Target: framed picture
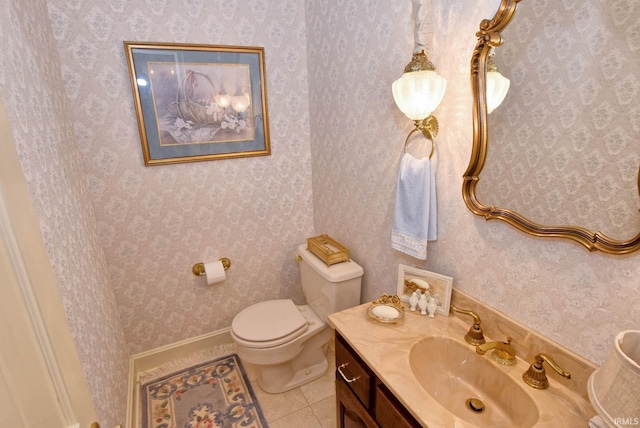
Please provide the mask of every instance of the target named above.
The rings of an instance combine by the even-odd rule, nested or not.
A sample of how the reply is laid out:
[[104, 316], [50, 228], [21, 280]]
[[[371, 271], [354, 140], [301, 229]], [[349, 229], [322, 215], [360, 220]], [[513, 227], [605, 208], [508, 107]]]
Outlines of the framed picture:
[[453, 278], [432, 272], [400, 264], [398, 273], [397, 294], [403, 302], [408, 302], [411, 295], [417, 287], [423, 292], [427, 289], [432, 297], [438, 296], [440, 302], [437, 309], [437, 313], [448, 316], [450, 309]]
[[270, 150], [264, 58], [264, 49], [259, 47], [218, 46], [210, 45], [129, 42], [125, 40], [124, 45], [130, 76], [145, 165], [165, 164], [253, 156], [270, 155]]

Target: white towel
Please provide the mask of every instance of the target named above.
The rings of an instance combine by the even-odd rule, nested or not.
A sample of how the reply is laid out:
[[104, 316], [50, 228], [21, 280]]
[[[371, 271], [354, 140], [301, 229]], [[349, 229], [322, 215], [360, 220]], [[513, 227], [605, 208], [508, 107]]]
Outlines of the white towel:
[[435, 175], [429, 157], [418, 159], [407, 153], [402, 157], [399, 174], [392, 236], [392, 248], [403, 252], [419, 259], [425, 260], [427, 256], [427, 242], [437, 240], [437, 216]]

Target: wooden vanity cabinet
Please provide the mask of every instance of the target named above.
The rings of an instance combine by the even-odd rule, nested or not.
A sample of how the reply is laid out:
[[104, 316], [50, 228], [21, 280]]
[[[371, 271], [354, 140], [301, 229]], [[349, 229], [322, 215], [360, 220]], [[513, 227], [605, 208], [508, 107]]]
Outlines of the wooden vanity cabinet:
[[335, 348], [336, 368], [336, 394], [337, 428], [417, 428], [422, 427], [393, 395], [385, 385], [377, 378], [373, 372], [340, 335], [336, 332]]

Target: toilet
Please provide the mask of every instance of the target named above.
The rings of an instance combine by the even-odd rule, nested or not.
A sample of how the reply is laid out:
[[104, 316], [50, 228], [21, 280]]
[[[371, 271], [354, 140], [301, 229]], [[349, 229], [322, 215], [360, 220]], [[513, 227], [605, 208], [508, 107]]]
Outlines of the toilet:
[[320, 377], [328, 370], [326, 350], [333, 333], [327, 322], [328, 315], [360, 304], [361, 280], [364, 272], [361, 266], [352, 261], [335, 264], [328, 267], [319, 259], [306, 249], [306, 243], [297, 248], [297, 258], [300, 269], [302, 289], [307, 305], [296, 306], [291, 299], [283, 299], [260, 302], [246, 308], [236, 315], [231, 324], [231, 336], [236, 345], [236, 352], [242, 360], [257, 366], [258, 370], [258, 384], [265, 391], [271, 393], [280, 393], [297, 387]]

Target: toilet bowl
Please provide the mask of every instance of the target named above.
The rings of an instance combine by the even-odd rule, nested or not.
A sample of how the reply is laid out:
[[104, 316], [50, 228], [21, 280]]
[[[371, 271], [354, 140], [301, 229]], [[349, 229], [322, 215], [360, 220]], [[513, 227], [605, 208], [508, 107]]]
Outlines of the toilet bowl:
[[299, 262], [302, 287], [307, 304], [298, 306], [290, 299], [271, 300], [257, 303], [244, 309], [236, 315], [231, 326], [231, 336], [236, 345], [236, 351], [241, 359], [257, 366], [258, 372], [258, 385], [265, 391], [271, 393], [280, 393], [297, 387], [320, 377], [328, 370], [326, 350], [334, 331], [326, 323], [329, 314], [358, 305], [360, 301], [361, 278], [363, 274], [362, 268], [354, 262], [345, 262], [328, 267], [307, 250], [304, 243], [298, 247]]
[[[265, 392], [280, 393], [297, 387], [321, 376], [327, 371], [328, 363], [325, 355], [327, 345], [333, 333], [326, 323], [322, 322], [308, 305], [297, 307], [291, 299], [262, 302], [244, 309], [234, 319], [231, 330], [231, 335], [236, 344], [236, 352], [242, 360], [258, 366], [258, 384]], [[256, 341], [257, 332], [249, 327], [248, 318], [256, 316], [254, 324], [262, 327], [260, 334], [265, 335]], [[288, 328], [283, 328], [283, 319], [294, 321]], [[271, 320], [277, 326], [270, 330]], [[267, 315], [268, 310], [276, 311]], [[244, 319], [237, 323], [238, 318]]]

